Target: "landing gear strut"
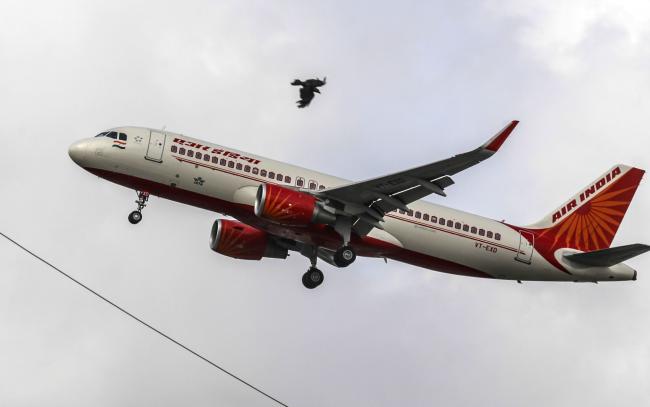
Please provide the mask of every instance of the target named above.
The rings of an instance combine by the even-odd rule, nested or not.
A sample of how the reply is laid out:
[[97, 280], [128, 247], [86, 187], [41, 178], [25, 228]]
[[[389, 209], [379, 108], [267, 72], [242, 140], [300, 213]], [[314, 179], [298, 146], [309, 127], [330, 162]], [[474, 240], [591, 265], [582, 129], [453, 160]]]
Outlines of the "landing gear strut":
[[324, 276], [322, 272], [316, 267], [317, 257], [317, 248], [312, 247], [310, 252], [308, 256], [310, 259], [311, 265], [309, 269], [303, 274], [302, 278], [302, 282], [304, 286], [308, 289], [313, 289], [319, 286], [324, 281]]
[[138, 198], [135, 202], [137, 205], [137, 209], [129, 214], [128, 219], [131, 224], [138, 224], [142, 219], [142, 209], [145, 207], [150, 195], [147, 191], [137, 191]]

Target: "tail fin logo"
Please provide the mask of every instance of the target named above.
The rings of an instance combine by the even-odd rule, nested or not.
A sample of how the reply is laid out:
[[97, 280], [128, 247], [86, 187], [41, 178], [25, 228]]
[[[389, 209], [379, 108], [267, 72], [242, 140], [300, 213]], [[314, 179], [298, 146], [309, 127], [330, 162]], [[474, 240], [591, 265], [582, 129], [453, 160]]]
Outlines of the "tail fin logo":
[[589, 199], [589, 197], [596, 194], [596, 192], [614, 180], [617, 176], [621, 174], [621, 170], [620, 167], [615, 167], [612, 171], [586, 189], [579, 196], [579, 198], [572, 200], [552, 215], [552, 223], [555, 223], [578, 207], [578, 204], [584, 202]]
[[560, 210], [554, 213], [552, 221], [553, 225], [542, 230], [538, 237], [548, 239], [551, 247], [567, 247], [585, 251], [599, 250], [610, 247], [611, 243], [626, 212], [643, 175], [644, 171], [636, 168], [626, 168], [614, 167], [611, 171], [584, 190]]

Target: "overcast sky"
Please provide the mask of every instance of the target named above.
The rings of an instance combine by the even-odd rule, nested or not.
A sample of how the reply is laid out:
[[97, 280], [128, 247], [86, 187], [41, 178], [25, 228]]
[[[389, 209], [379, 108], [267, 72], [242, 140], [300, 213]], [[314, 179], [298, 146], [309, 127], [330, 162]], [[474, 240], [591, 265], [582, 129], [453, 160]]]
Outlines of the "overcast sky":
[[[607, 284], [517, 283], [448, 275], [393, 262], [361, 258], [351, 267], [339, 270], [324, 264], [325, 284], [310, 292], [299, 281], [309, 262], [300, 256], [249, 263], [211, 253], [206, 242], [215, 214], [153, 197], [137, 228], [125, 218], [134, 207], [135, 192], [91, 176], [68, 159], [67, 148], [73, 142], [121, 124], [160, 127], [351, 179], [359, 180], [437, 160], [478, 146], [513, 118], [522, 122], [497, 156], [456, 176], [447, 198], [431, 197], [434, 202], [523, 225], [535, 222], [617, 162], [650, 169], [650, 7], [646, 0], [359, 2], [260, 1], [40, 2], [3, 0], [0, 4], [0, 172], [1, 176], [0, 229], [136, 314], [291, 406], [570, 406], [649, 405], [650, 392], [650, 254], [628, 261], [639, 273], [639, 281]], [[0, 405], [7, 406], [215, 406], [269, 406], [273, 403], [125, 317], [6, 242], [0, 241]], [[613, 244], [650, 243], [650, 184], [642, 183]], [[296, 110], [293, 79], [327, 75], [328, 83], [309, 109]]]

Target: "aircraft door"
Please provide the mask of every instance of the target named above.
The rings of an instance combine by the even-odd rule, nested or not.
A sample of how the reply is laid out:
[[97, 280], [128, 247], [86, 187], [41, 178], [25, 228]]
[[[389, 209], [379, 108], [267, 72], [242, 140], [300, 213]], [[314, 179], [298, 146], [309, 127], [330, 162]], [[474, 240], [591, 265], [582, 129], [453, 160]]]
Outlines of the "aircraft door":
[[518, 252], [515, 260], [528, 264], [531, 264], [532, 257], [533, 253], [534, 243], [534, 234], [530, 232], [524, 231], [520, 231], [520, 239]]
[[152, 161], [158, 162], [162, 162], [162, 156], [164, 148], [166, 138], [166, 134], [156, 131], [151, 130], [150, 133], [149, 141], [145, 158]]

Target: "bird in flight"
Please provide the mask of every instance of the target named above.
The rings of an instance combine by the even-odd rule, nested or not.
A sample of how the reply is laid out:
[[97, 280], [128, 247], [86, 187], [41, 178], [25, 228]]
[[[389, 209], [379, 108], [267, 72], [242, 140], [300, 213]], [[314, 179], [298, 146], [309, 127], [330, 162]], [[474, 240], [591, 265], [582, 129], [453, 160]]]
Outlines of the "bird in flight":
[[300, 93], [300, 100], [297, 101], [298, 108], [303, 108], [309, 105], [314, 97], [314, 93], [320, 93], [318, 87], [326, 85], [326, 76], [323, 80], [317, 79], [310, 79], [303, 81], [296, 79], [290, 85], [297, 86], [301, 86]]

